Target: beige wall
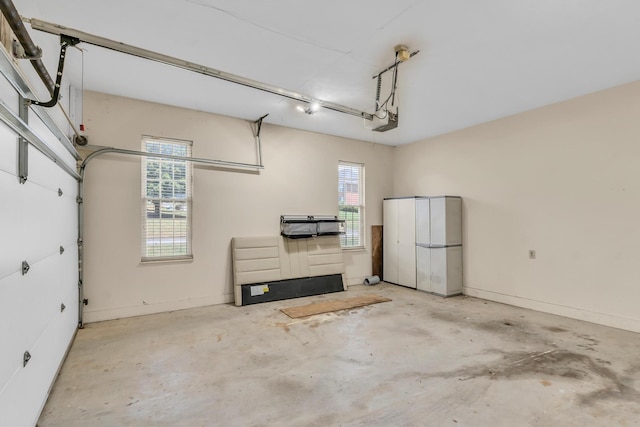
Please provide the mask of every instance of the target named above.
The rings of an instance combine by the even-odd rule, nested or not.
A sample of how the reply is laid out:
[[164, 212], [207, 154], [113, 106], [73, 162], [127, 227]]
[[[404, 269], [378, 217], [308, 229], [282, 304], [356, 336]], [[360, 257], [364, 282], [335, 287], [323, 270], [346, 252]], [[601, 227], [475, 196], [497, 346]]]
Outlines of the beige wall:
[[[640, 86], [638, 82], [394, 149], [390, 147], [268, 125], [263, 126], [264, 171], [256, 173], [197, 167], [194, 179], [193, 262], [140, 265], [140, 160], [112, 155], [95, 159], [88, 168], [86, 182], [85, 295], [91, 302], [85, 309], [86, 322], [232, 301], [229, 243], [232, 236], [278, 234], [278, 215], [301, 213], [336, 213], [337, 160], [346, 160], [366, 163], [367, 251], [345, 252], [349, 284], [360, 283], [370, 272], [370, 225], [382, 223], [381, 199], [388, 196], [452, 194], [463, 196], [465, 293], [480, 297], [640, 332], [638, 269], [640, 242]], [[85, 98], [85, 122], [91, 143], [139, 150], [141, 134], [194, 140], [194, 156], [255, 163], [255, 146], [249, 124], [242, 120], [89, 92]], [[536, 250], [536, 260], [528, 259], [528, 249]]]
[[[464, 253], [464, 285], [467, 294], [640, 332], [640, 169], [640, 81], [453, 133], [397, 148], [394, 153], [395, 195], [459, 195], [463, 197]], [[528, 249], [536, 250], [537, 259], [531, 261], [528, 257]]]
[[[90, 300], [84, 314], [87, 322], [232, 301], [232, 280], [230, 256], [230, 239], [235, 236], [278, 235], [280, 214], [337, 214], [337, 162], [343, 160], [365, 163], [366, 173], [366, 214], [367, 250], [344, 251], [348, 284], [360, 283], [371, 271], [370, 226], [382, 223], [381, 199], [392, 194], [391, 147], [273, 126], [264, 124], [262, 131], [263, 153], [265, 169], [259, 173], [227, 170], [197, 166], [194, 173], [193, 217], [193, 262], [140, 264], [141, 226], [140, 159], [109, 154], [96, 158], [87, 167], [85, 197], [85, 297]], [[84, 100], [84, 116], [90, 143], [137, 150], [141, 149], [141, 134], [193, 140], [193, 156], [248, 163], [256, 163], [255, 143], [249, 123], [241, 120], [119, 97], [88, 92]]]

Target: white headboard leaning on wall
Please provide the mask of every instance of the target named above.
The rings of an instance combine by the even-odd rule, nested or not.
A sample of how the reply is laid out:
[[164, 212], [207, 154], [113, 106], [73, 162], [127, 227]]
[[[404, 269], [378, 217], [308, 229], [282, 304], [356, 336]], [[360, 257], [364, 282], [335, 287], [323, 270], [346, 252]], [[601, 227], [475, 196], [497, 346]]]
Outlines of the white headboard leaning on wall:
[[235, 237], [231, 241], [235, 303], [236, 306], [328, 293], [346, 290], [346, 282], [343, 277], [345, 271], [339, 234], [306, 238], [290, 239], [280, 236], [252, 237]]

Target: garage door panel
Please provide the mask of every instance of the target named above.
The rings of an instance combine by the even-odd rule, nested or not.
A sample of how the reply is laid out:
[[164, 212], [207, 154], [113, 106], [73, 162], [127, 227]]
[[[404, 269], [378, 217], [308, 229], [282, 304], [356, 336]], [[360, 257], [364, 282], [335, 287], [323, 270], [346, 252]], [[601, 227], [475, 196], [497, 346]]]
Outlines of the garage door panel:
[[77, 242], [77, 213], [75, 201], [63, 200], [58, 200], [58, 196], [47, 189], [33, 184], [26, 184], [22, 185], [12, 182], [11, 175], [0, 173], [0, 185], [11, 202], [0, 209], [0, 232], [3, 237], [3, 242], [11, 242], [0, 246], [0, 279], [20, 270], [22, 261], [27, 261], [30, 265], [43, 259], [59, 251], [60, 245], [66, 249]]
[[74, 207], [68, 200], [64, 200], [51, 190], [32, 183], [27, 183], [20, 194], [21, 200], [21, 209], [24, 223], [22, 237], [24, 250], [33, 260], [37, 261], [59, 250], [59, 246], [69, 241], [69, 237], [77, 234], [74, 217]]
[[[73, 245], [63, 255], [55, 254], [33, 265], [27, 274], [16, 273], [0, 281], [0, 289], [2, 297], [0, 301], [0, 318], [3, 326], [0, 330], [0, 360], [0, 384], [3, 384], [9, 374], [6, 370], [1, 370], [6, 366], [11, 366], [9, 362], [12, 356], [6, 352], [19, 352], [31, 347], [46, 328], [50, 320], [67, 311], [77, 312], [77, 285], [78, 281], [77, 264], [77, 246]], [[62, 302], [66, 307], [63, 313], [60, 309]]]
[[0, 391], [4, 385], [8, 383], [11, 378], [22, 364], [22, 358], [21, 356], [26, 348], [21, 349], [15, 342], [16, 341], [15, 336], [19, 335], [19, 330], [15, 328], [15, 325], [4, 324], [0, 335], [3, 340], [3, 344], [0, 348]]
[[[16, 371], [22, 367], [22, 359], [25, 351], [31, 351], [47, 332], [50, 324], [62, 317], [68, 317], [68, 326], [72, 331], [77, 327], [78, 299], [77, 285], [66, 290], [65, 296], [59, 299], [65, 302], [66, 309], [60, 312], [60, 303], [49, 304], [46, 313], [40, 315], [38, 322], [31, 323], [28, 319], [15, 317], [3, 327], [1, 335], [3, 340], [3, 345], [0, 349], [0, 384], [4, 385], [10, 382]], [[35, 333], [36, 328], [40, 329], [40, 334]], [[58, 357], [50, 354], [46, 357]], [[58, 298], [54, 298], [51, 303], [58, 300]]]
[[22, 259], [21, 258], [24, 252], [23, 245], [22, 233], [24, 221], [22, 213], [21, 200], [22, 188], [13, 175], [0, 172], [0, 186], [4, 200], [0, 209], [0, 234], [3, 242], [0, 246], [0, 279], [19, 271]]
[[33, 131], [37, 135], [66, 163], [69, 165], [75, 165], [75, 160], [71, 154], [66, 149], [55, 136], [39, 118], [34, 114], [29, 114], [29, 126]]
[[6, 425], [18, 426], [35, 424], [45, 402], [49, 388], [48, 385], [52, 383], [65, 352], [75, 333], [76, 318], [71, 311], [67, 311], [50, 322], [47, 329], [35, 345], [29, 350], [31, 358], [26, 367], [20, 367], [11, 378], [4, 389], [0, 393], [0, 412]]
[[0, 122], [0, 170], [17, 176], [17, 153], [18, 139], [15, 133], [4, 124]]
[[[19, 184], [17, 177], [17, 136], [4, 125], [0, 124], [0, 222], [0, 319], [0, 419], [2, 425], [34, 425], [45, 402], [46, 396], [76, 328], [78, 320], [77, 221], [77, 182], [52, 161], [32, 146], [28, 148], [29, 169], [27, 183]], [[75, 160], [34, 114], [30, 114], [29, 123], [68, 165], [75, 167]], [[17, 95], [0, 82], [0, 99], [17, 110]], [[33, 355], [27, 366], [23, 368], [23, 355], [26, 349]], [[30, 264], [30, 270], [23, 275], [21, 269], [22, 260]], [[60, 246], [64, 247], [64, 253], [60, 254]], [[62, 196], [58, 196], [58, 189], [62, 190]], [[66, 309], [60, 310], [63, 302]]]
[[[64, 302], [68, 310], [75, 311], [77, 314], [78, 294], [78, 282], [79, 278], [78, 273], [78, 249], [77, 245], [70, 245], [61, 257], [62, 257], [62, 270], [61, 275], [62, 279], [60, 282], [61, 289], [59, 295], [65, 295], [59, 302]], [[71, 299], [68, 295], [72, 295]]]
[[4, 243], [0, 246], [0, 279], [20, 270], [21, 263], [25, 260], [30, 264], [34, 263], [58, 251], [60, 246], [69, 246], [77, 240], [77, 205], [75, 201], [75, 191], [67, 197], [59, 197], [57, 192], [29, 181], [24, 184], [19, 184], [16, 177], [0, 171], [0, 188], [2, 188], [3, 202], [0, 211], [0, 234]]
[[0, 98], [7, 108], [15, 114], [18, 115], [18, 95], [13, 86], [9, 83], [7, 79], [1, 77], [0, 82]]
[[34, 344], [38, 337], [44, 330], [44, 326], [33, 327], [31, 318], [23, 317], [28, 315], [29, 302], [38, 296], [35, 289], [26, 287], [21, 275], [17, 273], [0, 281], [0, 289], [2, 289], [2, 299], [0, 299], [0, 315], [3, 326], [0, 330], [0, 342], [7, 344], [0, 347], [0, 384], [6, 384], [16, 368], [20, 365], [21, 359], [20, 355]]
[[[31, 320], [30, 325], [34, 331], [38, 329], [35, 320], [38, 319], [43, 330], [48, 321], [52, 318], [62, 313], [61, 308], [62, 302], [67, 307], [71, 307], [75, 305], [75, 301], [65, 300], [67, 294], [77, 288], [77, 268], [74, 259], [73, 253], [69, 253], [65, 261], [65, 255], [55, 254], [36, 264], [33, 268], [36, 274], [28, 279], [26, 285], [32, 287], [38, 295], [38, 300], [31, 302], [26, 310], [30, 315]], [[38, 334], [34, 333], [30, 336], [37, 338]], [[31, 274], [31, 270], [30, 272], [25, 277]]]
[[[13, 353], [20, 354], [34, 345], [45, 330], [50, 322], [61, 314], [61, 302], [73, 312], [76, 301], [64, 301], [64, 297], [77, 286], [77, 282], [72, 275], [71, 269], [53, 257], [49, 257], [33, 266], [27, 275], [15, 274], [0, 282], [3, 290], [3, 297], [0, 305], [3, 321], [3, 326], [0, 330], [0, 342], [9, 344], [3, 346], [2, 354], [6, 351], [11, 354], [3, 354], [2, 359], [11, 359]], [[0, 380], [5, 379], [6, 372]]]
[[63, 191], [63, 198], [71, 202], [72, 205], [76, 205], [76, 198], [78, 191], [78, 185], [77, 181], [61, 169], [58, 169], [58, 175], [56, 179], [56, 190], [59, 188]]
[[54, 213], [55, 219], [57, 235], [56, 234], [57, 240], [61, 244], [65, 243], [69, 246], [69, 242], [76, 242], [78, 233], [77, 218], [78, 213], [77, 208], [77, 204], [75, 200], [61, 200]]

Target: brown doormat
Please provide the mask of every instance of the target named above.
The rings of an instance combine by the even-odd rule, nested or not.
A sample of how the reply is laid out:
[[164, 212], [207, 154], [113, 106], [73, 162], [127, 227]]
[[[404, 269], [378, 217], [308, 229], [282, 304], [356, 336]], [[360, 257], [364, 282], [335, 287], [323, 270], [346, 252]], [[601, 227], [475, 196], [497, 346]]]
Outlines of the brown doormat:
[[373, 304], [392, 301], [391, 299], [373, 294], [368, 295], [345, 299], [339, 300], [317, 302], [304, 305], [281, 309], [281, 311], [291, 318], [297, 318], [319, 314], [366, 306]]

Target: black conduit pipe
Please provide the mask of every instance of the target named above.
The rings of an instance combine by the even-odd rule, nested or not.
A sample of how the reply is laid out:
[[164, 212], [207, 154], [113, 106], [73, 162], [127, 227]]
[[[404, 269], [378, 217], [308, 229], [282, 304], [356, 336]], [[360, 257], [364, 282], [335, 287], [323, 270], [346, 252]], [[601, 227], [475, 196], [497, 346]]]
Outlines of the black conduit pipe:
[[[26, 55], [31, 58], [39, 57], [42, 51], [35, 45], [28, 32], [15, 6], [11, 0], [0, 0], [0, 9], [24, 50]], [[31, 63], [50, 93], [50, 95], [54, 95], [55, 85], [41, 58], [31, 59]]]

